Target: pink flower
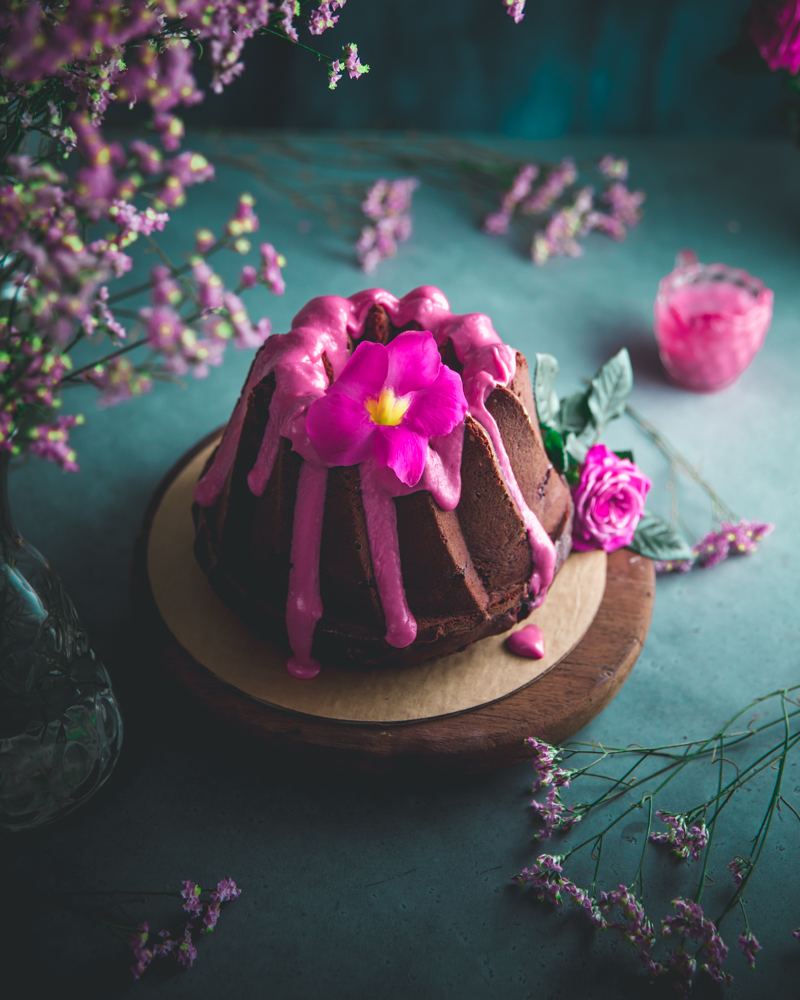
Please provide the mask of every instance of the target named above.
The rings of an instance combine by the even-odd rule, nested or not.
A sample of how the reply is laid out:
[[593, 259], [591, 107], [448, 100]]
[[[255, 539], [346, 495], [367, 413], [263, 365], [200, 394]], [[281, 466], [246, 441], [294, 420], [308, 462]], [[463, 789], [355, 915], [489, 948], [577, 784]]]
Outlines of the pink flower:
[[752, 933], [749, 930], [739, 935], [737, 943], [740, 951], [745, 957], [748, 965], [751, 969], [755, 968], [755, 958], [758, 951], [763, 950], [763, 948]]
[[524, 11], [526, 0], [503, 0], [503, 3], [507, 10], [508, 15], [511, 16], [516, 24], [520, 23], [524, 16]]
[[590, 448], [582, 467], [580, 481], [572, 488], [575, 507], [575, 519], [573, 531], [573, 546], [578, 552], [601, 548], [608, 553], [629, 544], [644, 512], [645, 500], [652, 483], [631, 461], [619, 458], [604, 445], [598, 444]]
[[185, 901], [182, 908], [187, 912], [195, 916], [200, 914], [202, 909], [199, 897], [201, 892], [200, 886], [190, 879], [189, 881], [183, 881], [183, 888], [180, 894]]
[[800, 0], [754, 0], [750, 13], [748, 30], [761, 55], [773, 71], [784, 68], [792, 74], [800, 73]]
[[669, 831], [664, 833], [655, 832], [650, 834], [650, 841], [670, 846], [672, 852], [677, 858], [697, 860], [700, 851], [707, 847], [709, 836], [704, 822], [687, 827], [687, 816], [680, 814], [674, 815], [658, 810], [655, 815], [669, 827]]
[[431, 332], [408, 332], [401, 334], [387, 346], [369, 342], [359, 344], [336, 381], [309, 408], [306, 420], [308, 436], [326, 466], [355, 465], [373, 457], [380, 466], [391, 468], [402, 482], [413, 487], [421, 478], [427, 457], [428, 442], [431, 437], [449, 434], [466, 416], [467, 405], [459, 375], [443, 364]]

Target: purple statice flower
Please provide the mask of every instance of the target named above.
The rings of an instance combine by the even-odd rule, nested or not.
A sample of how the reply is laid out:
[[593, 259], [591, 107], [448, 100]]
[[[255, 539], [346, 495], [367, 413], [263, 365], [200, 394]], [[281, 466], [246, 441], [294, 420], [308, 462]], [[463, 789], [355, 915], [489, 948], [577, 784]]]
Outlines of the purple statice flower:
[[228, 878], [221, 879], [216, 888], [212, 893], [212, 899], [216, 899], [220, 902], [224, 902], [235, 899], [240, 895], [242, 890], [238, 887], [233, 879]]
[[152, 283], [151, 296], [153, 304], [157, 306], [166, 305], [176, 307], [184, 300], [185, 292], [179, 282], [174, 278], [170, 269], [163, 265], [157, 265], [151, 269], [151, 279]]
[[730, 541], [723, 532], [711, 531], [704, 536], [693, 548], [696, 564], [703, 568], [712, 568], [727, 559], [730, 549]]
[[512, 17], [515, 23], [518, 24], [524, 17], [524, 11], [526, 0], [503, 0], [503, 3], [507, 10], [506, 11], [508, 15]]
[[258, 273], [253, 265], [245, 265], [241, 268], [240, 275], [240, 287], [243, 289], [248, 289], [254, 287], [258, 282]]
[[226, 225], [225, 234], [234, 239], [257, 231], [259, 227], [259, 218], [253, 210], [257, 200], [248, 192], [243, 192], [239, 197], [237, 207]]
[[753, 934], [748, 929], [738, 936], [737, 944], [740, 951], [745, 957], [748, 965], [751, 969], [755, 969], [755, 962], [756, 954], [763, 948]]
[[331, 90], [336, 89], [338, 83], [342, 77], [343, 63], [339, 59], [333, 60], [329, 69], [328, 80], [328, 85]]
[[149, 938], [149, 926], [147, 922], [142, 922], [137, 929], [128, 937], [128, 943], [133, 953], [136, 963], [130, 967], [134, 980], [138, 981], [151, 962], [154, 956], [153, 949], [147, 947], [147, 942]]
[[192, 939], [192, 925], [190, 922], [186, 924], [183, 938], [177, 945], [176, 952], [176, 956], [179, 963], [186, 968], [190, 968], [197, 957], [197, 950]]
[[[603, 917], [603, 928], [617, 930], [623, 939], [636, 949], [638, 955], [651, 974], [655, 975], [661, 973], [661, 966], [652, 959], [650, 953], [655, 941], [656, 935], [653, 927], [646, 914], [643, 906], [626, 886], [620, 885], [618, 890], [607, 893], [601, 891], [598, 902], [598, 908]], [[610, 919], [616, 907], [620, 909], [622, 919]]]
[[171, 113], [158, 112], [152, 119], [152, 125], [155, 132], [159, 135], [163, 148], [169, 152], [176, 152], [185, 134], [185, 127], [182, 119]]
[[219, 309], [223, 304], [224, 284], [222, 279], [203, 259], [192, 264], [192, 275], [197, 285], [197, 301], [203, 313], [205, 313]]
[[800, 927], [799, 927], [791, 931], [793, 937], [795, 937], [795, 939], [800, 940]]
[[629, 163], [627, 159], [623, 158], [616, 158], [610, 153], [603, 156], [596, 165], [598, 170], [606, 179], [625, 182], [629, 174]]
[[562, 769], [556, 766], [556, 762], [559, 750], [550, 744], [537, 740], [533, 737], [529, 737], [524, 740], [524, 744], [532, 753], [531, 761], [535, 772], [535, 780], [530, 789], [531, 793], [536, 794], [544, 787], [552, 785], [559, 787], [569, 787], [571, 771]]
[[565, 806], [561, 801], [559, 788], [553, 785], [548, 788], [544, 804], [535, 799], [531, 801], [530, 806], [544, 823], [544, 829], [536, 836], [541, 840], [549, 840], [554, 831], [566, 832], [582, 818], [581, 812], [572, 807]]
[[724, 944], [714, 923], [704, 915], [701, 906], [697, 903], [679, 898], [671, 901], [677, 915], [662, 918], [662, 932], [664, 936], [682, 939], [689, 938], [699, 943], [701, 947], [698, 957], [701, 959], [700, 968], [706, 971], [717, 983], [730, 984], [732, 977], [720, 969], [728, 954], [728, 948]]
[[180, 894], [184, 901], [182, 909], [193, 916], [199, 916], [203, 908], [200, 902], [201, 887], [190, 879], [182, 882], [183, 888]]
[[71, 446], [69, 440], [69, 431], [74, 427], [84, 423], [84, 417], [79, 414], [59, 417], [55, 422], [38, 425], [28, 432], [30, 440], [29, 451], [36, 456], [59, 465], [66, 471], [73, 472], [79, 471], [76, 452]]
[[729, 554], [733, 555], [738, 554], [747, 555], [757, 551], [759, 543], [774, 531], [774, 524], [741, 520], [735, 524], [724, 521], [720, 527], [720, 533], [724, 533], [727, 540], [730, 544]]
[[623, 183], [615, 182], [602, 194], [602, 200], [611, 207], [611, 215], [624, 225], [630, 227], [635, 226], [641, 219], [641, 211], [640, 207], [646, 197], [643, 191], [630, 191]]
[[282, 17], [282, 27], [285, 34], [291, 41], [297, 43], [299, 39], [296, 28], [292, 25], [294, 17], [299, 15], [300, 11], [300, 5], [298, 0], [282, 0], [277, 9]]
[[234, 331], [233, 338], [234, 345], [237, 349], [250, 350], [256, 350], [261, 346], [271, 333], [271, 324], [268, 318], [262, 318], [254, 327], [241, 299], [231, 291], [226, 291], [224, 295], [224, 306], [228, 313]]
[[153, 380], [148, 372], [137, 369], [127, 356], [120, 356], [98, 364], [84, 373], [82, 380], [100, 390], [100, 396], [97, 402], [98, 407], [102, 409], [139, 397], [151, 391], [153, 387]]
[[694, 565], [694, 560], [690, 559], [682, 560], [654, 560], [655, 573], [685, 573], [691, 571]]
[[320, 35], [326, 30], [331, 29], [337, 22], [340, 17], [332, 12], [342, 9], [345, 4], [346, 0], [323, 0], [318, 8], [312, 11], [307, 23], [309, 31], [312, 35]]
[[349, 43], [343, 47], [346, 57], [344, 65], [348, 72], [351, 79], [357, 79], [362, 75], [370, 71], [369, 65], [361, 64], [358, 57], [357, 45], [353, 43]]
[[538, 231], [534, 236], [531, 249], [532, 260], [538, 265], [542, 265], [552, 256], [565, 256], [576, 257], [582, 254], [583, 250], [576, 238], [581, 232], [586, 215], [591, 211], [593, 204], [593, 188], [587, 186], [579, 191], [572, 205], [554, 213], [551, 217], [544, 232]]
[[741, 886], [747, 873], [751, 866], [751, 861], [740, 856], [736, 856], [727, 866], [733, 877], [734, 882], [737, 887]]
[[195, 252], [199, 254], [205, 254], [213, 247], [216, 242], [216, 238], [210, 229], [203, 227], [195, 231]]
[[556, 199], [560, 197], [568, 187], [576, 182], [578, 174], [574, 161], [570, 158], [565, 158], [559, 165], [552, 170], [538, 190], [521, 204], [521, 211], [525, 214], [540, 214], [548, 210]]
[[679, 945], [669, 956], [660, 971], [665, 975], [669, 976], [673, 983], [674, 988], [677, 995], [686, 998], [690, 997], [692, 990], [692, 983], [697, 967], [696, 959], [690, 955], [683, 945]]
[[508, 232], [512, 216], [517, 205], [529, 195], [533, 182], [539, 174], [539, 167], [534, 164], [526, 164], [516, 174], [510, 188], [503, 196], [499, 210], [487, 216], [483, 225], [483, 232], [492, 235], [503, 235]]
[[365, 199], [361, 205], [363, 213], [376, 224], [363, 227], [355, 248], [358, 260], [365, 273], [371, 273], [381, 261], [396, 255], [398, 244], [406, 241], [412, 233], [412, 222], [409, 211], [413, 194], [420, 182], [412, 176], [391, 181], [381, 178], [367, 190]]
[[178, 177], [174, 175], [168, 175], [165, 179], [163, 185], [154, 193], [152, 204], [157, 211], [162, 212], [168, 209], [172, 209], [182, 207], [186, 202], [186, 196], [184, 186]]
[[147, 175], [150, 176], [160, 173], [164, 168], [164, 161], [163, 154], [155, 147], [141, 140], [133, 140], [128, 147], [129, 151], [135, 158], [135, 164], [138, 170]]
[[220, 911], [220, 906], [219, 902], [213, 901], [206, 906], [203, 916], [203, 924], [202, 933], [209, 933], [213, 930], [218, 920]]
[[684, 860], [688, 859], [697, 860], [699, 853], [707, 846], [709, 836], [704, 822], [687, 827], [687, 817], [682, 814], [671, 814], [658, 810], [655, 815], [669, 827], [668, 832], [654, 832], [650, 834], [650, 840], [655, 843], [665, 844], [669, 846], [673, 855]]
[[580, 233], [582, 235], [587, 234], [591, 231], [597, 230], [615, 240], [620, 241], [624, 240], [627, 232], [623, 222], [611, 215], [593, 210], [586, 214], [583, 220]]
[[561, 908], [563, 904], [563, 897], [569, 898], [579, 905], [594, 926], [599, 927], [605, 923], [594, 899], [589, 892], [579, 887], [565, 876], [560, 863], [564, 859], [559, 856], [540, 855], [535, 861], [530, 869], [526, 868], [520, 873], [512, 877], [512, 881], [520, 885], [531, 887], [540, 901], [547, 901]]
[[177, 177], [181, 184], [186, 187], [215, 179], [215, 168], [201, 153], [186, 151], [167, 161], [164, 165], [165, 169], [172, 175]]
[[260, 250], [261, 260], [261, 266], [258, 272], [258, 278], [276, 295], [283, 295], [285, 290], [285, 283], [281, 271], [286, 265], [286, 259], [284, 255], [277, 252], [271, 243], [266, 242], [261, 244]]

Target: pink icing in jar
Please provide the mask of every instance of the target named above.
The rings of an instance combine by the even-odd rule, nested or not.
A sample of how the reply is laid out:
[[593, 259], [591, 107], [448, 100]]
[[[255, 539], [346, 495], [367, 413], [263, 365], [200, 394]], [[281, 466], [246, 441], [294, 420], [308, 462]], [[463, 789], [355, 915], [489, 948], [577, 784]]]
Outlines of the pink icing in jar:
[[683, 388], [702, 393], [713, 393], [731, 386], [747, 368], [761, 347], [771, 322], [774, 294], [762, 282], [745, 271], [720, 264], [701, 264], [692, 251], [680, 251], [674, 270], [660, 281], [654, 308], [656, 337], [662, 362], [671, 379]]

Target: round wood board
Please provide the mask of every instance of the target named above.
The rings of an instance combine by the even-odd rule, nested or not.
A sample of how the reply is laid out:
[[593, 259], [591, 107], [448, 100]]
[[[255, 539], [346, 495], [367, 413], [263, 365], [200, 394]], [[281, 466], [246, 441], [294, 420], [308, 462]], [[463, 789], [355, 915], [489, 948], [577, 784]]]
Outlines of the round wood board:
[[215, 431], [186, 453], [165, 476], [151, 499], [136, 542], [132, 578], [133, 606], [160, 663], [218, 717], [254, 737], [285, 758], [343, 772], [425, 774], [488, 771], [518, 762], [526, 756], [522, 741], [529, 734], [557, 743], [567, 739], [597, 714], [614, 697], [636, 662], [649, 627], [655, 591], [653, 563], [624, 549], [608, 555], [605, 591], [593, 622], [576, 646], [546, 674], [504, 698], [462, 712], [420, 721], [366, 725], [286, 711], [253, 699], [214, 675], [191, 656], [165, 625], [154, 599], [148, 575], [147, 545], [160, 504], [183, 470], [217, 437]]

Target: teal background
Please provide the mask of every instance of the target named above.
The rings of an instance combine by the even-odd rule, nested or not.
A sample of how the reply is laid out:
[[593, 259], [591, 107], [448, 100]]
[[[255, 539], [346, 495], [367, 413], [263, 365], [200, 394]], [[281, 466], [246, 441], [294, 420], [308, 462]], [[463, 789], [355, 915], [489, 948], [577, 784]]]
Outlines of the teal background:
[[[133, 540], [148, 499], [168, 467], [199, 438], [227, 419], [251, 358], [234, 351], [206, 381], [162, 386], [138, 402], [96, 413], [91, 396], [69, 397], [89, 418], [73, 435], [83, 470], [74, 476], [33, 460], [13, 472], [10, 497], [24, 535], [53, 560], [111, 673], [125, 713], [126, 737], [117, 771], [95, 799], [63, 823], [33, 834], [0, 839], [4, 874], [0, 942], [8, 997], [276, 997], [282, 1000], [404, 998], [616, 998], [672, 996], [647, 985], [627, 947], [589, 930], [578, 914], [553, 914], [507, 881], [537, 854], [528, 804], [529, 765], [440, 785], [351, 784], [319, 772], [291, 773], [169, 691], [128, 607], [128, 576]], [[354, 267], [347, 219], [334, 229], [248, 174], [222, 165], [215, 184], [196, 189], [163, 238], [165, 249], [179, 259], [201, 222], [219, 232], [243, 187], [257, 194], [261, 232], [288, 256], [286, 295], [278, 300], [260, 289], [248, 300], [254, 317], [266, 312], [280, 332], [310, 296], [349, 293], [376, 283], [399, 295], [424, 282], [441, 286], [456, 311], [486, 311], [502, 337], [528, 354], [547, 350], [561, 360], [560, 393], [571, 391], [622, 345], [630, 347], [637, 379], [632, 402], [695, 461], [742, 517], [776, 521], [776, 532], [755, 556], [659, 582], [652, 628], [639, 662], [616, 700], [580, 736], [613, 744], [658, 743], [707, 735], [753, 696], [798, 681], [798, 428], [800, 159], [786, 142], [578, 138], [533, 143], [483, 139], [524, 159], [601, 155], [609, 149], [632, 160], [632, 184], [648, 192], [645, 218], [622, 245], [592, 234], [583, 257], [534, 268], [516, 242], [482, 236], [473, 205], [455, 184], [425, 185], [414, 195], [414, 237], [369, 280]], [[652, 306], [658, 282], [683, 246], [755, 273], [775, 290], [775, 317], [763, 351], [738, 385], [720, 396], [693, 396], [665, 383], [652, 338]], [[130, 981], [126, 947], [95, 921], [87, 901], [53, 894], [84, 889], [162, 889], [192, 877], [207, 887], [228, 874], [243, 886], [188, 974], [153, 968], [137, 986]], [[734, 947], [742, 923], [735, 913], [725, 925], [736, 1000], [795, 995], [800, 947], [788, 932], [800, 923], [797, 821], [786, 810], [776, 819], [760, 870], [747, 893], [750, 922], [765, 947], [752, 974]], [[707, 902], [714, 913], [729, 878], [724, 865], [754, 836], [772, 779], [771, 771], [738, 797], [718, 831]], [[669, 911], [669, 899], [694, 890], [693, 871], [655, 855], [646, 871], [646, 907], [656, 921]], [[618, 421], [606, 436], [612, 447], [630, 448], [654, 482], [653, 505], [667, 511], [666, 466], [631, 423]], [[228, 156], [248, 156], [274, 176], [280, 165], [275, 136], [211, 140], [192, 134], [185, 146]], [[318, 144], [309, 167], [283, 166], [303, 184], [326, 182], [343, 201], [343, 182], [360, 192], [376, 171], [326, 171], [333, 147]], [[607, 888], [631, 877], [644, 828], [637, 818], [607, 842]], [[689, 488], [681, 490], [682, 511], [698, 536], [708, 528], [708, 506]], [[178, 908], [154, 899], [130, 912], [157, 928], [176, 917]], [[702, 793], [689, 777], [668, 800], [676, 811]], [[800, 782], [794, 762], [785, 791], [800, 809]], [[243, 261], [231, 255], [218, 262], [230, 282]], [[718, 999], [719, 989], [701, 981], [696, 996]], [[588, 882], [589, 869], [577, 863], [570, 874]]]
[[273, 36], [250, 40], [245, 50], [246, 73], [220, 96], [209, 94], [204, 103], [185, 112], [186, 121], [197, 127], [253, 127], [478, 130], [531, 139], [573, 135], [763, 136], [783, 131], [775, 112], [785, 96], [777, 76], [738, 76], [717, 66], [714, 57], [734, 45], [749, 0], [528, 0], [525, 19], [516, 26], [499, 0], [349, 0], [336, 27], [315, 38], [301, 26], [299, 41], [335, 58], [344, 43], [354, 41], [371, 72], [355, 82], [345, 77], [333, 93], [326, 88], [326, 72], [313, 55]]

